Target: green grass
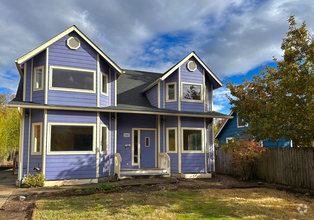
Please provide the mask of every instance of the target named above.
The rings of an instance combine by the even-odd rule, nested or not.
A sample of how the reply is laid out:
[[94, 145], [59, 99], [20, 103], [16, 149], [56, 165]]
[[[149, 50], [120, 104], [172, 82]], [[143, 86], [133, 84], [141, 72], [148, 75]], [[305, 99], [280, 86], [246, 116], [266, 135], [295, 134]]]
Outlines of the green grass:
[[100, 193], [86, 196], [62, 197], [43, 200], [38, 204], [38, 208], [36, 212], [36, 219], [164, 219], [248, 219], [308, 219], [313, 213], [311, 207], [306, 215], [299, 214], [296, 207], [301, 203], [309, 205], [311, 201], [297, 198], [285, 192], [267, 189], [237, 189], [223, 190], [216, 189], [193, 191], [180, 189], [176, 191], [151, 191], [148, 188], [145, 192], [137, 192], [134, 187], [132, 192], [119, 191], [107, 193]]

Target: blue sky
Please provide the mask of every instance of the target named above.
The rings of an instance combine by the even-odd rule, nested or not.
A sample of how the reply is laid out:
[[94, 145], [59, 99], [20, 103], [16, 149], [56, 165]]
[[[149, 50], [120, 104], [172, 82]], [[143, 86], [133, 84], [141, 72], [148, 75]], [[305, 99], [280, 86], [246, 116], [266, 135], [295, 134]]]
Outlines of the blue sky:
[[[162, 73], [168, 69], [191, 52], [195, 51], [206, 64], [223, 82], [232, 81], [238, 84], [242, 82], [243, 78], [251, 79], [254, 74], [259, 73], [261, 65], [275, 65], [272, 61], [273, 56], [281, 59], [282, 53], [280, 45], [288, 29], [287, 19], [294, 14], [298, 24], [305, 20], [310, 31], [314, 25], [314, 0], [270, 0], [266, 1], [248, 0], [223, 0], [219, 1], [197, 0], [105, 0], [101, 1], [69, 0], [65, 1], [61, 0], [49, 1], [16, 0], [14, 1], [0, 1], [0, 92], [6, 91], [14, 93], [18, 85], [19, 77], [14, 60], [22, 56], [72, 25], [76, 25], [81, 30], [112, 59], [122, 68], [135, 69]], [[229, 114], [228, 99], [224, 96], [230, 92], [224, 87], [214, 91], [214, 110]]]

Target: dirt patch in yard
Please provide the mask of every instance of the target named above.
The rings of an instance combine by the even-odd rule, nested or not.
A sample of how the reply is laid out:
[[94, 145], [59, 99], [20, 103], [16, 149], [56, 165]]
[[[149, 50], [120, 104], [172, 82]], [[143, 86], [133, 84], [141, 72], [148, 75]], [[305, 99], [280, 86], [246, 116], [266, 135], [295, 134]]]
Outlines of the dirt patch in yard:
[[[207, 196], [213, 197], [219, 199], [243, 206], [252, 203], [260, 204], [261, 207], [268, 206], [262, 202], [265, 194], [271, 193], [273, 203], [269, 209], [275, 209], [282, 205], [280, 201], [288, 201], [292, 204], [285, 204], [296, 212], [295, 204], [303, 202], [306, 204], [312, 204], [314, 200], [314, 192], [303, 189], [298, 189], [281, 185], [255, 181], [241, 181], [233, 177], [222, 175], [216, 175], [216, 177], [209, 179], [178, 179], [177, 183], [173, 184], [142, 185], [133, 187], [123, 187], [106, 193], [126, 193], [128, 192], [140, 194], [147, 194], [151, 192], [167, 190], [170, 191], [184, 190], [200, 192]], [[2, 207], [0, 211], [0, 219], [31, 219], [32, 211], [35, 206], [35, 202], [42, 199], [46, 199], [50, 197], [63, 196], [80, 196], [83, 194], [73, 192], [69, 194], [62, 193], [61, 190], [59, 192], [34, 194], [27, 196], [24, 202], [20, 203], [19, 198], [10, 198]], [[247, 213], [236, 213], [244, 216]], [[282, 197], [290, 197], [286, 199]], [[86, 193], [89, 195], [93, 193]], [[282, 190], [287, 192], [281, 192]]]

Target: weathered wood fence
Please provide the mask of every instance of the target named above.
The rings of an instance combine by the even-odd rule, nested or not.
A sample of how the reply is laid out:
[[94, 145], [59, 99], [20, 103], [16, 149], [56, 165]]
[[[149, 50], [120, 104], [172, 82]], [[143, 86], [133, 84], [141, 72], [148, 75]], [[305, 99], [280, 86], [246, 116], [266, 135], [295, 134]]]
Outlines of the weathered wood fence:
[[[298, 187], [310, 189], [314, 190], [314, 148], [295, 148], [277, 147], [275, 148], [267, 148], [266, 151], [260, 160], [258, 164], [257, 171], [254, 175], [257, 179], [263, 180], [269, 182], [273, 182], [281, 184], [289, 185], [294, 187]], [[216, 173], [237, 176], [238, 174], [237, 170], [234, 170], [233, 165], [229, 163], [230, 155], [225, 154], [223, 150], [217, 149], [216, 152], [216, 163], [215, 165], [216, 169]]]

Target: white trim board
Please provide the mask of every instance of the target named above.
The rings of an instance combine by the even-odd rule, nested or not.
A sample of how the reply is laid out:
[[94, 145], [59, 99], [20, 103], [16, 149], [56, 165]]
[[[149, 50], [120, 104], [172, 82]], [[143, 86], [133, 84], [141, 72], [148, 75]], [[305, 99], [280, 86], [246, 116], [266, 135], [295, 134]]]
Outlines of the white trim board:
[[203, 62], [197, 55], [193, 50], [192, 52], [183, 59], [178, 63], [171, 68], [168, 72], [161, 77], [160, 77], [151, 84], [144, 89], [143, 88], [142, 93], [146, 92], [148, 90], [158, 83], [159, 82], [166, 79], [169, 76], [177, 69], [181, 66], [189, 59], [193, 56], [202, 66], [215, 81], [216, 81], [222, 88], [223, 84], [218, 78]]
[[28, 53], [14, 61], [18, 64], [21, 64], [44, 50], [52, 44], [59, 40], [66, 35], [74, 31], [82, 38], [96, 51], [113, 67], [121, 74], [122, 73], [122, 69], [114, 62], [102, 51], [82, 32], [74, 25], [59, 34], [46, 42]]

